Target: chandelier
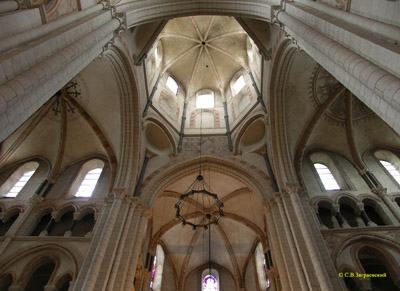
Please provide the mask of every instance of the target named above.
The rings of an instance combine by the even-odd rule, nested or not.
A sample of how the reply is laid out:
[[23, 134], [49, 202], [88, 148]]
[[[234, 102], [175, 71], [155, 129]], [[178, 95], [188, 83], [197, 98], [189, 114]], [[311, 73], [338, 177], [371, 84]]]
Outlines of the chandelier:
[[[202, 227], [206, 229], [212, 224], [218, 224], [218, 220], [223, 216], [223, 203], [219, 199], [217, 195], [213, 193], [209, 185], [205, 181], [200, 170], [199, 173], [195, 180], [189, 187], [184, 194], [181, 195], [178, 202], [174, 206], [176, 213], [175, 219], [180, 219], [183, 226], [188, 225], [192, 226], [194, 231], [198, 227]], [[188, 220], [189, 218], [191, 207], [194, 212], [195, 216], [198, 211], [206, 212], [205, 219], [200, 219], [198, 222], [195, 217], [193, 222]]]
[[[224, 216], [223, 209], [224, 205], [206, 182], [202, 174], [202, 128], [203, 120], [202, 116], [203, 110], [201, 109], [200, 133], [199, 144], [199, 171], [196, 178], [184, 193], [180, 197], [174, 208], [176, 212], [175, 218], [176, 220], [180, 219], [183, 226], [188, 225], [192, 226], [193, 230], [200, 228], [208, 229], [212, 223], [213, 224], [217, 225], [220, 218]], [[199, 212], [203, 213], [204, 217], [200, 219], [197, 219]]]

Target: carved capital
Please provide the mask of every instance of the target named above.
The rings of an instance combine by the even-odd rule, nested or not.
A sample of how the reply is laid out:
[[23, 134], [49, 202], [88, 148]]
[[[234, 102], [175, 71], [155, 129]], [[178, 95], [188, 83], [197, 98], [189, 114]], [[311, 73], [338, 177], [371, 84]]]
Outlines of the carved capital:
[[385, 188], [381, 185], [380, 185], [376, 187], [371, 190], [371, 191], [379, 197], [382, 198], [385, 196], [389, 196], [387, 194], [387, 188]]
[[0, 220], [4, 223], [6, 223], [7, 222], [9, 218], [7, 214], [8, 213], [0, 213]]
[[263, 204], [263, 209], [264, 213], [271, 213], [271, 203], [269, 198], [267, 202]]
[[298, 183], [290, 183], [290, 182], [285, 184], [285, 189], [284, 191], [290, 195], [294, 194], [298, 194], [301, 188], [300, 187]]
[[331, 210], [333, 215], [336, 215], [336, 213], [340, 212], [340, 205], [338, 204], [333, 204]]
[[74, 212], [73, 215], [73, 219], [75, 220], [79, 220], [81, 213], [82, 212], [76, 211], [78, 212]]
[[360, 215], [361, 211], [365, 210], [364, 209], [364, 203], [356, 203], [356, 207], [355, 212], [356, 215]]
[[113, 192], [109, 193], [105, 198], [105, 202], [107, 203], [111, 203], [116, 199], [123, 200], [126, 195], [126, 190], [124, 189], [114, 189]]
[[34, 206], [38, 204], [45, 199], [37, 194], [35, 194], [30, 198], [29, 199], [29, 205]]

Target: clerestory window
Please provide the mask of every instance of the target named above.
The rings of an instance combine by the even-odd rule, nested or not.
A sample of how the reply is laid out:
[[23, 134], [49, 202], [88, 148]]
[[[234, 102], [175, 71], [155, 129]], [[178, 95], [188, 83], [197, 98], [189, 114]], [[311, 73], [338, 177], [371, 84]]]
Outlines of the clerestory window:
[[28, 162], [19, 167], [10, 177], [0, 188], [0, 193], [7, 193], [2, 196], [4, 197], [9, 198], [15, 198], [21, 191], [32, 177], [39, 165], [37, 162]]
[[152, 273], [152, 275], [150, 285], [150, 290], [156, 291], [160, 291], [161, 289], [162, 278], [163, 274], [164, 256], [164, 252], [161, 246], [157, 245], [156, 253], [153, 260]]
[[393, 164], [387, 161], [383, 160], [379, 160], [380, 162], [385, 168], [392, 176], [397, 182], [398, 183], [400, 184], [400, 172], [395, 168]]
[[167, 80], [166, 84], [169, 89], [175, 94], [173, 95], [177, 95], [179, 86], [178, 85], [176, 81], [170, 76], [167, 79]]
[[217, 270], [213, 269], [205, 269], [202, 273], [202, 277], [201, 275], [202, 281], [202, 291], [219, 291], [219, 274]]
[[88, 171], [74, 196], [77, 197], [91, 197], [92, 194], [99, 179], [102, 172], [102, 168], [95, 168], [95, 169]]
[[236, 81], [234, 85], [234, 88], [235, 94], [238, 94], [240, 91], [245, 85], [245, 81], [243, 75], [240, 75]]
[[203, 284], [203, 291], [217, 291], [218, 289], [218, 283], [217, 279], [213, 276], [212, 275], [208, 275], [204, 277]]
[[196, 96], [196, 107], [200, 109], [214, 108], [214, 98], [213, 94], [200, 94]]
[[319, 163], [314, 163], [314, 166], [326, 190], [340, 190], [340, 188], [336, 180], [327, 166], [323, 164]]
[[35, 171], [28, 171], [23, 174], [17, 182], [8, 192], [4, 197], [11, 198], [15, 198], [22, 189], [33, 175]]

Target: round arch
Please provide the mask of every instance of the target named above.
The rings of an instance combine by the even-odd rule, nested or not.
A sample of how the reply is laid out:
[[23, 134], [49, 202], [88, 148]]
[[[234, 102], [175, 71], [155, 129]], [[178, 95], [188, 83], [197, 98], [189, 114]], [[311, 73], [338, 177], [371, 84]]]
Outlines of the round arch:
[[[272, 187], [270, 184], [270, 178], [261, 171], [243, 161], [239, 164], [218, 158], [209, 156], [201, 158], [203, 167], [219, 172], [239, 180], [249, 188], [259, 198], [262, 203], [266, 203], [268, 193], [273, 193]], [[141, 193], [146, 193], [146, 195], [141, 195], [140, 200], [146, 205], [150, 206], [169, 184], [173, 183], [184, 177], [197, 173], [200, 160], [196, 158], [191, 160], [180, 163], [170, 163], [148, 175], [143, 184], [141, 191]]]

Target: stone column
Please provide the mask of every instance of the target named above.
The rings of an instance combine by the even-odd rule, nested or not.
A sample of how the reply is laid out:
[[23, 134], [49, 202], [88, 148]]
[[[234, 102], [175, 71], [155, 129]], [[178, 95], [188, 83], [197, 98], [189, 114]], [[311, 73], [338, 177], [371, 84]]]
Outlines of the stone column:
[[400, 209], [390, 198], [387, 194], [387, 189], [381, 186], [379, 186], [374, 189], [371, 191], [381, 198], [390, 210], [397, 220], [397, 225], [400, 221]]
[[48, 236], [49, 234], [52, 230], [56, 222], [58, 222], [60, 218], [58, 218], [58, 212], [52, 212], [51, 214], [51, 218], [46, 227], [39, 235], [40, 236]]
[[272, 211], [272, 207], [275, 207], [275, 203], [273, 198], [271, 198], [268, 203], [264, 207], [264, 212], [266, 217], [267, 233], [268, 237], [271, 247], [274, 259], [274, 262], [277, 266], [279, 270], [279, 276], [283, 279], [281, 283], [283, 290], [290, 290], [290, 283], [287, 270], [286, 263], [283, 258], [279, 240], [276, 229], [274, 223], [273, 215]]
[[[43, 60], [39, 61], [26, 70], [15, 72], [16, 76], [6, 81], [0, 85], [0, 119], [4, 122], [2, 131], [0, 136], [0, 140], [3, 140], [25, 121], [41, 106], [67, 82], [76, 75], [100, 54], [103, 48], [114, 36], [114, 31], [118, 31], [121, 26], [121, 20], [114, 18], [67, 46], [63, 48]], [[5, 118], [10, 112], [13, 112], [13, 119]]]
[[319, 211], [319, 206], [317, 205], [315, 205], [314, 208], [315, 213], [317, 217], [321, 229], [328, 229], [328, 227], [324, 225], [320, 216]]
[[40, 195], [35, 194], [30, 198], [29, 203], [27, 209], [22, 213], [20, 213], [17, 219], [11, 227], [8, 233], [3, 240], [3, 241], [0, 246], [0, 256], [8, 246], [12, 239], [24, 225], [26, 223], [27, 223], [28, 218], [31, 214], [33, 209], [44, 199], [39, 196]]
[[14, 11], [20, 9], [20, 5], [19, 2], [14, 0], [15, 1], [0, 1], [0, 13], [4, 13]]
[[340, 212], [340, 205], [338, 204], [334, 204], [336, 205], [332, 205], [332, 210], [333, 208], [334, 213], [332, 213], [335, 217], [337, 221], [342, 228], [349, 228], [351, 227], [345, 220]]
[[141, 248], [142, 241], [144, 237], [145, 233], [145, 228], [146, 230], [148, 220], [150, 216], [150, 211], [148, 207], [144, 205], [140, 205], [140, 206], [136, 211], [138, 215], [138, 220], [136, 226], [135, 225], [136, 233], [130, 237], [131, 245], [128, 245], [129, 249], [125, 249], [125, 253], [129, 252], [131, 255], [127, 261], [127, 265], [129, 268], [126, 273], [125, 284], [121, 290], [130, 291], [131, 289], [131, 285], [133, 281], [135, 276], [137, 263]]
[[79, 220], [80, 214], [82, 213], [78, 212], [74, 212], [73, 216], [73, 220], [70, 226], [68, 231], [65, 232], [64, 236], [67, 237], [71, 236], [74, 228], [75, 228], [76, 225]]
[[329, 276], [325, 266], [322, 260], [321, 255], [319, 251], [315, 241], [308, 226], [308, 222], [305, 218], [305, 214], [301, 203], [298, 196], [298, 184], [290, 184], [288, 183], [285, 188], [285, 191], [289, 194], [296, 216], [298, 220], [300, 229], [304, 240], [306, 249], [308, 251], [313, 267], [314, 265], [315, 274], [308, 274], [311, 279], [314, 275], [314, 281], [318, 282], [321, 289], [324, 290], [332, 290], [334, 289], [331, 282], [331, 278]]
[[[295, 11], [295, 6], [288, 4], [288, 9], [289, 13], [283, 11], [279, 11], [276, 16], [277, 20], [283, 25], [286, 32], [295, 39], [296, 43], [309, 55], [321, 65], [355, 95], [374, 111], [378, 115], [392, 127], [395, 131], [400, 132], [400, 119], [395, 119], [396, 113], [400, 113], [400, 106], [397, 102], [400, 98], [400, 79], [391, 72], [387, 71], [366, 58], [351, 50], [349, 40], [353, 39], [349, 30], [343, 30], [335, 33], [343, 35], [345, 34], [349, 37], [343, 37], [347, 42], [341, 44], [318, 31], [319, 27], [317, 25], [305, 24], [309, 21], [315, 21], [306, 17], [300, 16]], [[371, 51], [373, 44], [369, 41], [365, 51]], [[384, 106], [388, 108], [384, 113], [378, 109]], [[385, 50], [383, 46], [378, 46], [377, 50]], [[325, 20], [323, 27], [329, 26]]]
[[113, 192], [105, 200], [105, 204], [95, 232], [83, 263], [75, 283], [72, 290], [78, 291], [82, 290], [89, 291], [94, 290], [94, 286], [100, 273], [100, 268], [105, 255], [106, 250], [111, 239], [112, 229], [113, 229], [120, 210], [122, 200], [125, 195], [124, 191]]
[[364, 209], [364, 204], [362, 203], [357, 203], [357, 215], [359, 215], [362, 219], [366, 226], [378, 226], [372, 221], [371, 221]]
[[296, 243], [294, 238], [293, 233], [286, 215], [282, 199], [281, 193], [277, 193], [275, 197], [276, 207], [277, 209], [274, 210], [274, 220], [280, 224], [275, 227], [281, 231], [277, 232], [277, 233], [281, 239], [282, 253], [284, 253], [287, 266], [290, 280], [292, 285], [290, 290], [309, 290], [306, 277], [304, 273], [305, 271], [301, 263], [298, 251], [296, 247]]
[[269, 287], [268, 291], [278, 291], [278, 289], [276, 285], [275, 278], [275, 269], [276, 268], [272, 267], [266, 272], [270, 283], [270, 287]]

